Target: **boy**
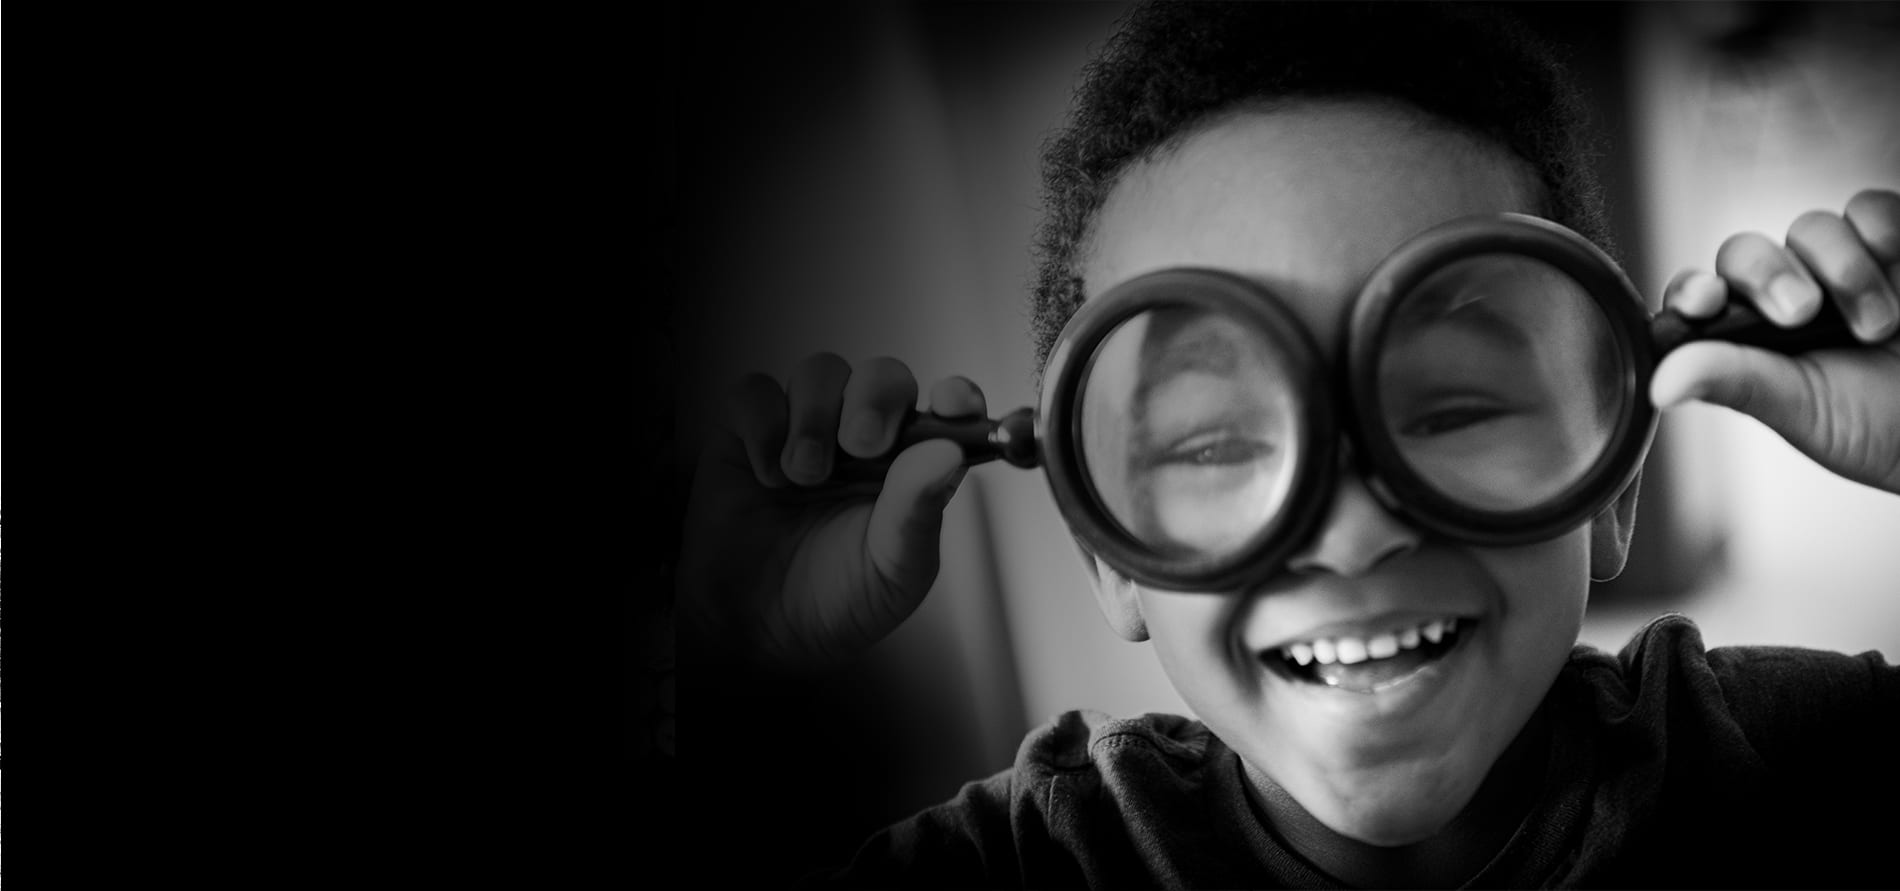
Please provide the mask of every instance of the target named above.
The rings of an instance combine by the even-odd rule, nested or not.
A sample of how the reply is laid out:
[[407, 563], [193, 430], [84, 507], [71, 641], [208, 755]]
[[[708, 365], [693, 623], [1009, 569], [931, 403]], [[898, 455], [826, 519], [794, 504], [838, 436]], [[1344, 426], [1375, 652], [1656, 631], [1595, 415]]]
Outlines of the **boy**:
[[[1891, 810], [1900, 674], [1878, 657], [1761, 649], [1704, 652], [1692, 624], [1673, 618], [1649, 626], [1618, 659], [1576, 646], [1589, 581], [1621, 570], [1634, 518], [1636, 484], [1594, 518], [1544, 542], [1501, 548], [1454, 542], [1400, 520], [1351, 472], [1340, 474], [1320, 525], [1268, 582], [1214, 595], [1156, 590], [1089, 556], [1099, 606], [1119, 635], [1149, 642], [1195, 719], [1067, 714], [1030, 734], [1011, 769], [871, 838], [835, 879], [869, 885], [1222, 887], [1642, 885], [1896, 885], [1879, 843], [1892, 834]], [[1036, 298], [1039, 358], [1082, 304], [1143, 273], [1180, 264], [1231, 270], [1273, 290], [1321, 345], [1336, 343], [1344, 305], [1372, 266], [1410, 236], [1449, 219], [1507, 211], [1545, 217], [1607, 244], [1594, 187], [1578, 154], [1573, 98], [1533, 46], [1490, 15], [1420, 6], [1160, 5], [1138, 9], [1088, 74], [1070, 127], [1045, 155], [1048, 212]], [[878, 484], [832, 484], [833, 453], [883, 454], [919, 390], [906, 369], [889, 359], [853, 367], [821, 355], [783, 384], [755, 376], [733, 397], [731, 434], [713, 444], [696, 478], [679, 594], [686, 654], [742, 656], [743, 668], [706, 662], [687, 669], [764, 675], [850, 659], [904, 620], [936, 576], [938, 518], [960, 479], [958, 446], [938, 439], [906, 448]], [[1862, 346], [1791, 359], [1714, 343], [1683, 347], [1658, 367], [1650, 395], [1659, 406], [1700, 398], [1753, 414], [1836, 474], [1900, 493], [1900, 195], [1869, 190], [1838, 212], [1803, 215], [1781, 245], [1751, 234], [1729, 240], [1710, 274], [1677, 277], [1665, 302], [1693, 316], [1745, 299], [1778, 324], [1795, 325], [1835, 302]], [[1361, 690], [1292, 681], [1269, 663], [1300, 646], [1358, 647], [1412, 632], [1460, 639], [1422, 670]], [[961, 378], [931, 388], [929, 410], [949, 418], [983, 413], [983, 395]]]

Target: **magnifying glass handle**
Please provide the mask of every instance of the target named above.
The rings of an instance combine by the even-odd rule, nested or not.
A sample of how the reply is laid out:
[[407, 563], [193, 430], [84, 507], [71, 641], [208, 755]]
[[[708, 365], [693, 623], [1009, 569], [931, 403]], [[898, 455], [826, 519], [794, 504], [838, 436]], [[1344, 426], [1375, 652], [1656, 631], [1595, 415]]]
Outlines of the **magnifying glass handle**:
[[1035, 413], [1033, 409], [1024, 406], [996, 420], [984, 417], [948, 419], [910, 409], [901, 423], [896, 444], [882, 455], [870, 458], [853, 457], [840, 449], [834, 456], [833, 479], [851, 481], [881, 478], [897, 455], [910, 446], [931, 439], [946, 439], [956, 442], [964, 453], [963, 465], [967, 467], [1000, 460], [1021, 468], [1033, 468], [1039, 466], [1039, 455], [1034, 434]]
[[1744, 301], [1730, 301], [1721, 314], [1706, 320], [1689, 318], [1672, 309], [1658, 314], [1651, 322], [1652, 339], [1660, 356], [1687, 342], [1702, 340], [1717, 340], [1762, 348], [1785, 354], [1794, 354], [1820, 348], [1860, 346], [1859, 342], [1838, 307], [1831, 302], [1824, 301], [1814, 319], [1797, 328], [1785, 328], [1767, 320], [1751, 305]]

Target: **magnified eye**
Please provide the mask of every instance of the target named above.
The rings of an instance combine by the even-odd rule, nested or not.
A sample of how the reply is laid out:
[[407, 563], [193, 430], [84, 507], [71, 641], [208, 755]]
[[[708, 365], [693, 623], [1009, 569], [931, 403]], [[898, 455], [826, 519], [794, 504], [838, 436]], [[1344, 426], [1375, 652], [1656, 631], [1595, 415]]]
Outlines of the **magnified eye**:
[[1609, 316], [1586, 285], [1555, 266], [1527, 255], [1502, 252], [1465, 257], [1439, 266], [1396, 299], [1372, 349], [1378, 363], [1375, 401], [1383, 415], [1373, 435], [1385, 435], [1406, 467], [1425, 486], [1458, 505], [1483, 511], [1518, 512], [1545, 506], [1585, 479], [1607, 447], [1626, 394], [1622, 353]]
[[1214, 467], [1243, 465], [1268, 457], [1276, 450], [1270, 442], [1229, 435], [1218, 434], [1214, 437], [1196, 437], [1161, 455], [1157, 464]]
[[[1272, 526], [1286, 503], [1303, 441], [1302, 392], [1289, 387], [1288, 380], [1304, 380], [1307, 371], [1276, 328], [1269, 328], [1252, 313], [1184, 304], [1161, 303], [1124, 321], [1095, 348], [1081, 394], [1080, 428], [1088, 484], [1113, 523], [1143, 550], [1166, 559], [1202, 563], [1230, 558]], [[1234, 295], [1251, 303], [1260, 297], [1250, 292]]]
[[1402, 435], [1410, 437], [1423, 437], [1444, 435], [1471, 428], [1490, 421], [1501, 419], [1512, 412], [1503, 406], [1491, 405], [1466, 405], [1441, 409], [1421, 415], [1400, 426], [1399, 431]]

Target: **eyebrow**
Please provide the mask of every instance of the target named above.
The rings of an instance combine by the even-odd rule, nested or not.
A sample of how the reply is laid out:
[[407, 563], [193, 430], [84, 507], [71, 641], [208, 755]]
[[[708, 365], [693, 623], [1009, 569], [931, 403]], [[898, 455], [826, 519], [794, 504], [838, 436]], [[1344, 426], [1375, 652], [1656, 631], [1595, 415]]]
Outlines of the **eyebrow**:
[[1232, 376], [1238, 364], [1238, 352], [1232, 337], [1228, 333], [1217, 330], [1205, 330], [1193, 333], [1184, 341], [1171, 341], [1159, 346], [1158, 362], [1144, 375], [1137, 394], [1145, 396], [1149, 390], [1184, 373], [1199, 371], [1221, 376]]
[[1387, 327], [1390, 332], [1402, 335], [1423, 333], [1441, 324], [1464, 329], [1488, 339], [1501, 342], [1514, 350], [1528, 352], [1536, 347], [1532, 335], [1486, 300], [1487, 294], [1480, 292], [1474, 295], [1468, 289], [1459, 289], [1440, 296], [1436, 295], [1395, 315]]
[[1149, 414], [1149, 401], [1155, 391], [1187, 374], [1200, 372], [1219, 377], [1232, 377], [1239, 364], [1238, 349], [1231, 334], [1214, 327], [1195, 331], [1189, 328], [1185, 337], [1179, 329], [1156, 341], [1144, 343], [1140, 352], [1143, 368], [1131, 398], [1130, 420], [1133, 429], [1140, 432], [1128, 457], [1132, 472], [1139, 475], [1151, 469], [1157, 444], [1150, 441], [1154, 431]]

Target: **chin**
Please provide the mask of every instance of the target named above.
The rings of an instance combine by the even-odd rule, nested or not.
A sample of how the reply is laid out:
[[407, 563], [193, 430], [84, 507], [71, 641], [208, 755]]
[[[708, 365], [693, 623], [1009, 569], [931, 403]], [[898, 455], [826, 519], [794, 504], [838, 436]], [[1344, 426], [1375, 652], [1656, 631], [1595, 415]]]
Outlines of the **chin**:
[[1331, 800], [1324, 809], [1307, 806], [1308, 811], [1334, 832], [1363, 843], [1385, 847], [1405, 846], [1423, 841], [1441, 832], [1456, 819], [1468, 801], [1471, 790], [1427, 790], [1419, 784], [1395, 782], [1382, 791], [1358, 796], [1351, 800]]

